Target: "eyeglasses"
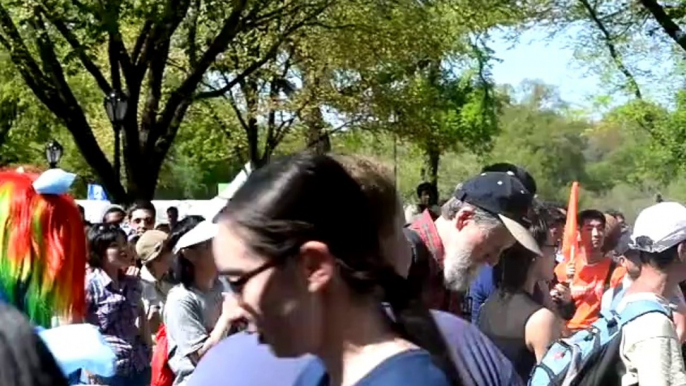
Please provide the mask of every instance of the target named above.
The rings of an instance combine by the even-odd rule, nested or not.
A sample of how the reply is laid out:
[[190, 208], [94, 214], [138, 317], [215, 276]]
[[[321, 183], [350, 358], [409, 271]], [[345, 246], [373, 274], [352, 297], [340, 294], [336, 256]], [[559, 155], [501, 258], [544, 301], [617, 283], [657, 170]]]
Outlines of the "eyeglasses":
[[260, 266], [255, 269], [248, 272], [244, 274], [237, 279], [233, 280], [227, 280], [229, 286], [232, 292], [237, 295], [241, 294], [243, 289], [248, 282], [253, 278], [259, 274], [280, 264], [283, 261], [280, 259], [273, 259], [266, 262]]

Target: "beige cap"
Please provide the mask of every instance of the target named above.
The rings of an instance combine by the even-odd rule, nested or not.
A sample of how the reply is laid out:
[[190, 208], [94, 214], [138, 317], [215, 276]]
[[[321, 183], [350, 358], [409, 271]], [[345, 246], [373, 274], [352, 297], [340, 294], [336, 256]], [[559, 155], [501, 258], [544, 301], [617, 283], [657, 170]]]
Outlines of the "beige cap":
[[136, 253], [143, 264], [147, 264], [157, 258], [160, 254], [164, 243], [168, 237], [167, 233], [157, 230], [150, 230], [143, 233], [136, 244]]

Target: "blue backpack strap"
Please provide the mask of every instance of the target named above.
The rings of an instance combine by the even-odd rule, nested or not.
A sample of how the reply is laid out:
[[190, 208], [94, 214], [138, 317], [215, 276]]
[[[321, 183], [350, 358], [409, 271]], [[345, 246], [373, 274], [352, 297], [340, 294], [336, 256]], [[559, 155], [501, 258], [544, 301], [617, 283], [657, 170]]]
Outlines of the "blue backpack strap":
[[610, 310], [616, 310], [617, 307], [623, 298], [625, 293], [627, 289], [623, 287], [621, 282], [615, 289], [614, 291], [612, 300], [610, 306]]
[[648, 313], [654, 312], [658, 312], [662, 313], [671, 319], [672, 314], [670, 308], [655, 300], [646, 299], [644, 300], [638, 300], [627, 303], [624, 309], [619, 313], [613, 310], [619, 320], [619, 324], [620, 328], [635, 319]]

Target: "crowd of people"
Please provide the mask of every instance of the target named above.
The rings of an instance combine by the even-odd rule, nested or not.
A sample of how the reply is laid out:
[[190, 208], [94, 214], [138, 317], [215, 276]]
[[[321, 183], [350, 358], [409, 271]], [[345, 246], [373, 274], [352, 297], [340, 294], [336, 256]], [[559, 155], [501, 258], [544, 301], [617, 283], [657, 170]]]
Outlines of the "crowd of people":
[[[686, 339], [686, 303], [680, 286], [686, 279], [686, 206], [666, 201], [643, 210], [631, 226], [619, 211], [588, 209], [568, 214], [567, 207], [538, 198], [535, 179], [524, 168], [505, 163], [486, 166], [478, 175], [458, 183], [452, 196], [440, 204], [435, 186], [424, 183], [417, 188], [417, 204], [404, 206], [387, 169], [375, 160], [356, 156], [297, 154], [274, 161], [253, 172], [217, 214], [180, 218], [177, 208], [167, 208], [167, 222], [155, 225], [156, 209], [150, 202], [137, 201], [127, 209], [113, 204], [96, 224], [82, 223], [87, 258], [83, 265], [83, 306], [72, 305], [52, 314], [49, 327], [86, 323], [96, 327], [116, 355], [113, 374], [102, 376], [84, 369], [67, 374], [54, 374], [54, 383], [1, 382], [20, 385], [73, 384], [145, 386], [275, 385], [292, 386], [481, 385], [554, 385], [536, 375], [538, 371], [567, 385], [686, 385], [682, 345]], [[12, 245], [0, 252], [0, 281], [3, 298], [37, 324], [22, 298], [25, 275], [13, 276], [12, 294], [2, 276]], [[561, 344], [585, 359], [568, 361], [562, 370], [555, 366], [565, 356], [552, 350]], [[0, 205], [0, 241], [13, 230], [4, 206]], [[575, 339], [603, 336], [589, 357]], [[577, 235], [571, 252], [563, 247], [569, 234]], [[75, 205], [72, 199], [59, 205]]]

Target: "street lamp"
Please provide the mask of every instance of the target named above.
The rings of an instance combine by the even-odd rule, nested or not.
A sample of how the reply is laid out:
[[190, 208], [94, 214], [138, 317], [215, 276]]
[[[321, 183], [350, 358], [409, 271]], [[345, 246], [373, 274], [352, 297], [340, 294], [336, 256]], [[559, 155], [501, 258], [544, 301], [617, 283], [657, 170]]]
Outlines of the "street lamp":
[[128, 101], [125, 94], [117, 90], [113, 90], [109, 95], [105, 97], [103, 103], [108, 117], [113, 126], [115, 134], [114, 151], [114, 167], [117, 180], [120, 180], [120, 166], [121, 162], [120, 158], [121, 148], [121, 130], [126, 114], [128, 106]]
[[46, 145], [45, 150], [45, 155], [51, 169], [55, 168], [59, 162], [63, 154], [63, 148], [60, 143], [53, 139]]

